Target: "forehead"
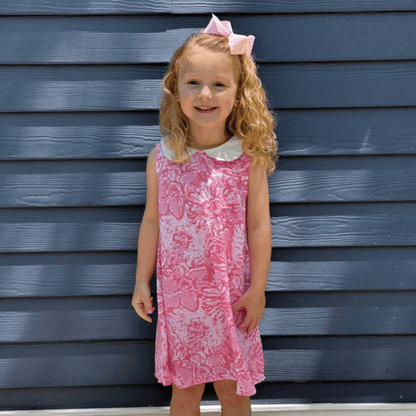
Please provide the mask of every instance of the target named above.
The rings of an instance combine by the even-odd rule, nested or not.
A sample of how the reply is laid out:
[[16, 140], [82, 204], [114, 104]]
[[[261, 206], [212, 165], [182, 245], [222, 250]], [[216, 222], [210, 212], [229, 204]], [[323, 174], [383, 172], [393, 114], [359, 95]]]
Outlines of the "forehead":
[[179, 70], [179, 77], [194, 74], [203, 74], [229, 77], [237, 79], [238, 75], [238, 70], [234, 60], [228, 51], [226, 52], [216, 51], [197, 45], [192, 45], [185, 52], [183, 64]]

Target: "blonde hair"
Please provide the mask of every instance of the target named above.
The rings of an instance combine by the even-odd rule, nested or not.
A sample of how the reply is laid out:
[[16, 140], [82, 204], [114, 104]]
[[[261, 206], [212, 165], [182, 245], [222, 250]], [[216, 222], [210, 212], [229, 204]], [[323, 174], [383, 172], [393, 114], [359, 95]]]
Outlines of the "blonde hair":
[[[251, 156], [254, 161], [265, 166], [269, 176], [274, 171], [277, 158], [277, 144], [275, 131], [276, 121], [274, 115], [268, 108], [267, 97], [257, 73], [256, 65], [252, 57], [247, 55], [230, 55], [235, 69], [237, 69], [238, 86], [236, 95], [237, 103], [228, 117], [226, 123], [226, 127], [229, 133], [243, 139], [242, 147], [244, 152]], [[189, 37], [173, 54], [168, 68], [162, 81], [162, 100], [159, 115], [160, 133], [167, 138], [170, 147], [174, 152], [174, 163], [185, 163], [189, 160], [188, 133], [189, 126], [187, 117], [183, 112], [176, 98], [178, 91], [178, 82], [179, 74], [184, 66], [189, 48], [196, 45], [225, 53], [229, 50], [228, 37], [209, 34], [204, 34], [199, 31]]]

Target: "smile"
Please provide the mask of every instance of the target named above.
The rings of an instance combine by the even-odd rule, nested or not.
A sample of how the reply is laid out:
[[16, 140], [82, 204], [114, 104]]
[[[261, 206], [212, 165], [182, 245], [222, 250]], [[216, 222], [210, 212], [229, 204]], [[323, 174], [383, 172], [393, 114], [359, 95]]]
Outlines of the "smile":
[[202, 107], [194, 107], [196, 108], [198, 112], [207, 113], [209, 113], [215, 110], [218, 107], [204, 107], [200, 106]]

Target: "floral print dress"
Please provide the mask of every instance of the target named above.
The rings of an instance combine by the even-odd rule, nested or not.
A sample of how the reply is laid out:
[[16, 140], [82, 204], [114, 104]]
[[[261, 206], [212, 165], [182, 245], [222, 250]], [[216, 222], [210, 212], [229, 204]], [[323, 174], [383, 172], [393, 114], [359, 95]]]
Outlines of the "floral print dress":
[[262, 346], [258, 327], [248, 334], [246, 330], [237, 327], [244, 319], [246, 313], [244, 308], [234, 312], [232, 307], [250, 286], [250, 264], [246, 228], [246, 206], [251, 157], [242, 152], [241, 139], [233, 136], [229, 141], [213, 149], [205, 150], [193, 150], [190, 161], [181, 165], [172, 163], [172, 152], [163, 141], [156, 145], [156, 166], [158, 186], [159, 232], [157, 259], [157, 284], [158, 318], [156, 334], [155, 374], [159, 382], [166, 386], [173, 383], [180, 388], [185, 388], [198, 384], [220, 380], [237, 380], [237, 395], [248, 396], [256, 393], [255, 384], [264, 380], [264, 366]]

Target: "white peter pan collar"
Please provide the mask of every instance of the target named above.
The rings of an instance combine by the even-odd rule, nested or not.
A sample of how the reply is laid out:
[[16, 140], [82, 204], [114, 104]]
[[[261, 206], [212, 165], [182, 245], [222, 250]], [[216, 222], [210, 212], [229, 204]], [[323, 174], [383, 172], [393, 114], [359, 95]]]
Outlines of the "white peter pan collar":
[[[241, 139], [233, 135], [228, 141], [221, 145], [211, 149], [199, 150], [204, 152], [209, 156], [214, 158], [218, 160], [226, 161], [230, 161], [235, 159], [241, 156], [243, 152], [242, 145], [242, 139]], [[166, 144], [164, 138], [162, 138], [160, 144], [161, 149], [164, 156], [169, 160], [173, 161], [174, 157], [174, 153]], [[189, 153], [192, 157], [198, 150], [196, 149], [190, 149]]]

